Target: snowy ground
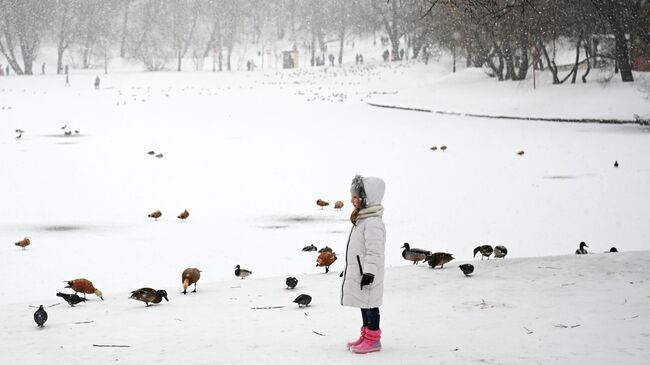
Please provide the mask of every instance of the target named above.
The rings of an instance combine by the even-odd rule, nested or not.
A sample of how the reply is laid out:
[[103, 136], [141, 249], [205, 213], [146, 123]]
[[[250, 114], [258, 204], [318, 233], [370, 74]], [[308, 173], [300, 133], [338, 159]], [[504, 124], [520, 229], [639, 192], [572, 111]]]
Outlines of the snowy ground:
[[[650, 115], [650, 103], [642, 82], [627, 86], [620, 83], [552, 86], [546, 81], [533, 93], [527, 83], [498, 83], [471, 69], [449, 76], [444, 65], [371, 65], [361, 68], [222, 73], [116, 73], [102, 76], [101, 90], [92, 89], [95, 73], [73, 73], [67, 89], [61, 76], [0, 78], [0, 202], [0, 275], [8, 279], [0, 288], [0, 311], [7, 314], [0, 347], [25, 348], [24, 352], [2, 351], [16, 361], [39, 354], [69, 359], [87, 356], [100, 364], [115, 359], [148, 362], [146, 356], [170, 363], [191, 355], [206, 363], [218, 358], [239, 363], [239, 353], [226, 350], [250, 347], [249, 360], [266, 358], [276, 345], [288, 361], [304, 357], [347, 359], [337, 352], [358, 313], [337, 307], [338, 281], [334, 275], [320, 275], [313, 255], [299, 252], [305, 245], [328, 246], [343, 254], [350, 224], [349, 183], [355, 173], [382, 176], [386, 181], [387, 264], [396, 281], [389, 286], [400, 296], [386, 297], [386, 330], [395, 334], [385, 354], [386, 363], [430, 361], [427, 356], [441, 357], [453, 363], [472, 346], [464, 361], [518, 362], [516, 357], [501, 359], [492, 353], [508, 353], [495, 332], [496, 319], [469, 321], [461, 331], [452, 327], [453, 309], [472, 311], [480, 300], [517, 307], [516, 321], [500, 316], [505, 333], [518, 346], [528, 345], [530, 361], [573, 355], [567, 344], [591, 338], [598, 341], [591, 356], [605, 350], [602, 334], [562, 317], [557, 322], [582, 326], [558, 331], [550, 317], [556, 311], [565, 316], [577, 303], [607, 313], [615, 308], [594, 305], [604, 294], [596, 291], [599, 281], [590, 281], [578, 303], [550, 301], [546, 309], [537, 308], [540, 298], [569, 288], [562, 287], [534, 293], [529, 280], [544, 282], [555, 269], [522, 268], [526, 261], [511, 258], [572, 254], [582, 240], [596, 253], [614, 246], [625, 252], [649, 250], [650, 128], [636, 125], [563, 124], [479, 119], [381, 109], [367, 106], [368, 101], [453, 111], [533, 114], [537, 116], [631, 118]], [[481, 276], [470, 279], [480, 296], [458, 291], [456, 268], [435, 273], [421, 268], [405, 268], [400, 254], [403, 241], [422, 248], [453, 253], [458, 260], [469, 260], [476, 244], [502, 244], [508, 246], [514, 272], [504, 272], [508, 285], [493, 271], [486, 286], [477, 286]], [[63, 281], [80, 277], [91, 279], [105, 294], [106, 302], [93, 301], [77, 308], [54, 307], [46, 330], [34, 331], [29, 304], [54, 303]], [[130, 291], [145, 286], [175, 289], [185, 267], [201, 267], [204, 292], [192, 297], [171, 296], [172, 302], [150, 309], [125, 299]], [[310, 313], [293, 318], [267, 317], [294, 309], [250, 311], [250, 306], [285, 304], [289, 295], [276, 283], [291, 273], [320, 297]], [[622, 254], [618, 267], [606, 271], [647, 280], [647, 254]], [[621, 327], [614, 331], [632, 358], [648, 351], [647, 328], [637, 332]], [[453, 275], [446, 287], [454, 304], [411, 283], [431, 274]], [[561, 266], [603, 276], [601, 255], [583, 259], [574, 269], [574, 257], [534, 259], [568, 261]], [[547, 354], [538, 353], [556, 333], [586, 332], [585, 337], [568, 337]], [[131, 350], [98, 352], [88, 344], [101, 342], [131, 343]], [[237, 263], [255, 272], [245, 283], [231, 280]], [[341, 212], [316, 207], [317, 198], [347, 203]], [[198, 337], [195, 347], [174, 338], [176, 328]], [[496, 298], [487, 294], [511, 285], [518, 297]], [[577, 281], [572, 270], [548, 287]], [[527, 317], [534, 308], [545, 312], [547, 323]], [[25, 251], [12, 244], [27, 235], [33, 243]], [[431, 345], [407, 351], [414, 340], [425, 337]], [[309, 335], [313, 329], [328, 335], [310, 338], [294, 329], [300, 325]], [[624, 294], [628, 288], [612, 281], [607, 288]], [[164, 214], [157, 222], [146, 217], [157, 208]], [[187, 222], [175, 218], [184, 208], [191, 212]], [[475, 345], [474, 328], [482, 329], [484, 339]], [[402, 297], [424, 300], [412, 309]], [[588, 322], [600, 329], [611, 328], [591, 317]], [[183, 301], [202, 301], [189, 312]], [[158, 313], [153, 319], [135, 313], [139, 310]], [[159, 159], [147, 154], [150, 149], [165, 156]], [[526, 337], [522, 324], [536, 332]], [[447, 152], [428, 149], [446, 144]], [[269, 331], [259, 331], [254, 324], [268, 326]], [[73, 325], [83, 320], [94, 320], [93, 324]], [[32, 351], [35, 344], [43, 345], [42, 352]], [[16, 140], [17, 127], [26, 131]], [[65, 137], [64, 130], [80, 131]], [[341, 270], [341, 259], [331, 269]], [[522, 341], [539, 336], [533, 343]]]

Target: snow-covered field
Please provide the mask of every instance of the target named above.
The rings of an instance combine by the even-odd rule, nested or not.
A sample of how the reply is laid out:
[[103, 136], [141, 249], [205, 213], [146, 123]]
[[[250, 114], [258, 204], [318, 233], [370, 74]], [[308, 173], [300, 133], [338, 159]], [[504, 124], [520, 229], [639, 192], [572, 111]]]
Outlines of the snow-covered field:
[[[381, 176], [387, 181], [386, 206], [388, 283], [382, 322], [386, 332], [385, 351], [369, 360], [384, 363], [476, 362], [509, 363], [643, 363], [649, 352], [648, 305], [648, 253], [649, 245], [650, 128], [637, 125], [606, 125], [490, 120], [368, 107], [367, 101], [441, 110], [539, 116], [630, 119], [650, 116], [646, 75], [637, 75], [642, 82], [552, 86], [544, 79], [533, 92], [531, 83], [498, 83], [471, 69], [450, 76], [442, 65], [369, 65], [361, 68], [219, 73], [116, 73], [103, 76], [100, 91], [92, 88], [95, 73], [73, 73], [67, 88], [63, 76], [0, 77], [0, 236], [5, 244], [0, 247], [0, 310], [3, 314], [0, 347], [11, 363], [65, 362], [85, 358], [97, 363], [178, 362], [194, 358], [198, 363], [268, 361], [290, 363], [300, 360], [354, 362], [339, 344], [356, 333], [358, 312], [337, 306], [339, 259], [328, 276], [315, 266], [315, 255], [299, 251], [304, 245], [329, 246], [343, 255], [350, 223], [349, 184], [355, 173]], [[416, 247], [453, 253], [458, 261], [470, 260], [477, 244], [505, 244], [509, 249], [508, 260], [479, 264], [475, 278], [463, 278], [454, 264], [442, 271], [406, 266], [399, 249], [405, 241]], [[105, 301], [93, 300], [76, 308], [53, 306], [46, 328], [36, 332], [28, 305], [56, 303], [64, 280], [90, 278], [104, 293]], [[168, 289], [170, 301], [152, 309], [126, 299], [130, 291], [145, 286]], [[203, 269], [198, 295], [179, 296], [181, 271], [188, 266]], [[315, 295], [312, 309], [250, 310], [251, 306], [286, 305], [303, 289]], [[571, 256], [582, 240], [596, 253], [617, 246], [622, 255]], [[232, 279], [235, 264], [253, 270], [253, 276], [243, 281]], [[341, 211], [315, 206], [317, 198], [347, 203]], [[284, 276], [298, 276], [301, 283], [295, 293], [283, 290]], [[129, 344], [133, 347], [120, 349], [92, 348], [93, 343]], [[12, 243], [28, 236], [33, 244], [23, 251]], [[164, 214], [157, 222], [146, 216], [157, 208]], [[186, 222], [175, 218], [185, 208], [191, 213]], [[448, 145], [447, 152], [429, 150], [433, 146]], [[559, 330], [557, 323], [582, 326]], [[19, 140], [15, 129], [25, 130]], [[523, 259], [551, 255], [570, 256]]]

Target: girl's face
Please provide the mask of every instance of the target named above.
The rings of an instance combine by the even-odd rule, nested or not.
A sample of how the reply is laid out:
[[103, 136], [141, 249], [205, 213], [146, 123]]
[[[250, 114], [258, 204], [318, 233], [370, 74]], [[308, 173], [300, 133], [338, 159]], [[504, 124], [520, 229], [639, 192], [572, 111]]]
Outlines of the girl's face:
[[362, 199], [357, 196], [353, 193], [351, 193], [351, 202], [356, 209], [361, 209]]

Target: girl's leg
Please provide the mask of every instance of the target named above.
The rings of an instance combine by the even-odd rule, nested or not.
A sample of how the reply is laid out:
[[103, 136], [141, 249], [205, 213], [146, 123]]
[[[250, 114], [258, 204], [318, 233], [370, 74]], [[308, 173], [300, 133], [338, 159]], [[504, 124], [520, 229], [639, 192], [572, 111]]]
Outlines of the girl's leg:
[[367, 322], [365, 322], [369, 329], [374, 331], [379, 330], [380, 318], [380, 313], [379, 308], [375, 307], [375, 308], [364, 309], [366, 310], [366, 318]]

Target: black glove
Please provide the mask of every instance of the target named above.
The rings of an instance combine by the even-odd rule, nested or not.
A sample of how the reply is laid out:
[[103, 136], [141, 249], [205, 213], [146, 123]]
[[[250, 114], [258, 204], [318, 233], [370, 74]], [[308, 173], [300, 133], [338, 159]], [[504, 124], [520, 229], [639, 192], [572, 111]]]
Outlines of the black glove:
[[374, 275], [369, 273], [364, 273], [366, 274], [363, 274], [360, 285], [361, 286], [361, 290], [363, 290], [363, 286], [368, 285], [370, 285], [374, 280]]

